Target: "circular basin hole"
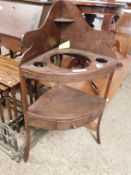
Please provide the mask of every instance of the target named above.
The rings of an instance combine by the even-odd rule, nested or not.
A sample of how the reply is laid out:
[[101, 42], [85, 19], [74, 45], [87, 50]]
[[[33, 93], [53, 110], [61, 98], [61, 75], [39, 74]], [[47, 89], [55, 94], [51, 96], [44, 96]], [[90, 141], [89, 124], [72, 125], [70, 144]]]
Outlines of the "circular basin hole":
[[100, 57], [95, 59], [97, 60], [96, 61], [100, 63], [107, 63], [108, 62], [107, 59]]
[[65, 53], [67, 54], [57, 54], [53, 55], [50, 59], [51, 63], [56, 65], [56, 66], [68, 69], [81, 69], [85, 68], [89, 66], [91, 61], [90, 60], [90, 59], [82, 55], [69, 53]]
[[38, 61], [36, 62], [35, 62], [32, 64], [36, 67], [44, 67], [48, 64], [46, 62]]

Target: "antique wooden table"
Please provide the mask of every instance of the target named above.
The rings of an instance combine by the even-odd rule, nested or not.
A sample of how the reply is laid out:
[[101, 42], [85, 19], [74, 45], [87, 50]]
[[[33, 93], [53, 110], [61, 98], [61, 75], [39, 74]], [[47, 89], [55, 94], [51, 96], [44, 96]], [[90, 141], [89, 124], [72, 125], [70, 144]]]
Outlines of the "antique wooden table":
[[19, 77], [19, 69], [18, 64], [19, 66], [19, 61], [17, 60], [12, 60], [9, 58], [2, 56], [0, 56], [0, 84], [2, 84], [10, 88], [14, 87], [15, 86], [20, 82]]
[[8, 1], [2, 0], [0, 0], [0, 14], [1, 18], [0, 23], [0, 43], [1, 47], [2, 45], [11, 50], [11, 57], [15, 56], [12, 54], [19, 51], [21, 52], [21, 45], [20, 40], [21, 42], [22, 35], [28, 31], [37, 29], [43, 22], [43, 21], [45, 18], [49, 8], [48, 7], [48, 3], [46, 4], [47, 3], [39, 4], [41, 3], [36, 3], [20, 1], [12, 1], [6, 0]]
[[16, 136], [16, 131], [18, 132], [20, 131], [19, 122], [21, 118], [23, 122], [22, 110], [21, 107], [22, 107], [21, 103], [16, 97], [16, 90], [19, 86], [20, 81], [19, 78], [19, 66], [18, 68], [19, 63], [16, 61], [6, 57], [0, 56], [0, 93], [1, 95], [0, 104], [0, 149], [2, 150], [13, 159], [17, 159], [18, 162], [22, 156], [18, 156], [18, 150], [19, 150], [17, 141]]
[[[16, 90], [19, 86], [20, 81], [19, 76], [19, 61], [15, 60], [13, 60], [9, 58], [2, 56], [0, 56], [0, 91], [3, 96], [5, 99], [5, 104], [8, 111], [8, 116], [4, 116], [1, 111], [1, 116], [2, 122], [8, 121], [5, 123], [11, 123], [9, 122], [18, 118], [18, 109], [17, 111], [18, 103], [19, 103], [17, 99], [16, 98]], [[13, 113], [15, 114], [12, 114], [12, 107], [13, 109]], [[1, 110], [2, 112], [2, 108], [1, 106]]]

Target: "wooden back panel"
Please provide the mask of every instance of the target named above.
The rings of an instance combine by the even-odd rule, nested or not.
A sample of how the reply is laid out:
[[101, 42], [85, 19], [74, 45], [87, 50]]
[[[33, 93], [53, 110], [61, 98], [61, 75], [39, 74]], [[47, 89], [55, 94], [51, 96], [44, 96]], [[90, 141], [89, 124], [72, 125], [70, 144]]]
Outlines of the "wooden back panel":
[[26, 33], [23, 38], [23, 47], [27, 48], [31, 48], [23, 55], [21, 62], [22, 63], [23, 63], [53, 48], [66, 41], [70, 41], [71, 47], [72, 48], [85, 50], [94, 53], [110, 57], [115, 57], [115, 56], [111, 48], [112, 46], [115, 42], [115, 38], [114, 34], [111, 33], [106, 31], [96, 31], [91, 28], [85, 21], [82, 16], [80, 11], [75, 5], [70, 2], [64, 1], [59, 1], [55, 3], [54, 3], [48, 15], [46, 20], [41, 28], [37, 30]]
[[60, 42], [60, 28], [53, 22], [55, 18], [59, 17], [61, 12], [61, 3], [55, 3], [51, 8], [44, 23], [42, 27], [37, 30], [31, 31], [32, 32], [27, 32], [24, 36], [22, 42], [22, 48], [29, 48], [24, 54], [22, 57], [21, 62], [22, 63], [23, 63], [32, 59], [37, 56], [53, 48], [58, 46]]
[[[67, 26], [68, 25], [64, 24], [63, 25], [61, 29], [61, 42], [63, 42], [69, 40], [70, 40], [71, 44], [71, 47], [74, 48], [80, 49], [87, 50], [94, 53], [103, 55], [111, 57], [115, 57], [114, 53], [111, 50], [112, 45], [115, 43], [115, 39], [114, 34], [111, 33], [107, 31], [97, 31], [92, 29], [86, 22], [83, 18], [80, 11], [76, 6], [71, 3], [63, 2], [62, 5], [62, 13], [61, 17], [64, 18], [74, 19], [73, 20], [74, 22]], [[64, 26], [66, 27], [63, 27]]]

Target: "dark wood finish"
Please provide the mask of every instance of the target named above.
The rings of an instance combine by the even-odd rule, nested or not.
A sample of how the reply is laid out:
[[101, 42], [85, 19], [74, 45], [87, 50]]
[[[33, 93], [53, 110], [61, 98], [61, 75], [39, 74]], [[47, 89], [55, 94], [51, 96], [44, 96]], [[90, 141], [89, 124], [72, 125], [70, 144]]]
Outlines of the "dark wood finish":
[[[83, 19], [80, 12], [77, 7], [70, 4], [66, 6], [64, 2], [63, 3], [63, 11], [61, 15], [60, 12], [60, 5], [56, 4], [52, 6], [50, 16], [47, 16], [47, 18], [44, 26], [39, 29], [35, 31], [29, 32], [23, 37], [23, 41], [22, 47], [25, 48], [29, 48], [31, 45], [32, 47], [29, 52], [25, 52], [24, 56], [21, 62], [23, 63], [25, 59], [29, 61], [31, 56], [31, 58], [39, 55], [43, 53], [49, 49], [59, 46], [59, 44], [69, 40], [72, 48], [83, 49], [87, 50], [94, 53], [102, 55], [111, 57], [115, 57], [114, 53], [111, 49], [115, 42], [115, 35], [107, 31], [96, 31], [91, 28], [85, 21], [80, 19]], [[75, 22], [69, 21], [67, 24], [64, 20], [62, 24], [58, 22], [58, 24], [56, 24], [56, 19], [61, 18], [61, 17], [67, 19], [73, 20]], [[48, 43], [44, 43], [43, 40], [48, 40]], [[75, 9], [75, 12], [72, 11], [72, 8]], [[80, 28], [79, 30], [79, 26], [83, 26]], [[83, 45], [83, 41], [87, 41], [84, 43]], [[74, 32], [72, 34], [72, 31], [76, 31]], [[60, 32], [61, 34], [61, 39], [60, 36]], [[79, 42], [77, 42], [78, 40], [79, 38]], [[68, 11], [68, 13], [65, 12]]]
[[[111, 49], [111, 46], [114, 41], [114, 35], [108, 32], [94, 31], [84, 20], [79, 9], [73, 4], [69, 2], [60, 1], [53, 4], [48, 17], [43, 26], [38, 30], [26, 33], [23, 39], [22, 47], [29, 48], [23, 55], [20, 65], [21, 88], [22, 98], [25, 120], [26, 138], [26, 142], [24, 160], [27, 161], [30, 147], [30, 126], [32, 126], [49, 130], [56, 129], [67, 129], [76, 128], [88, 124], [97, 119], [98, 119], [96, 126], [97, 138], [97, 142], [100, 143], [100, 126], [101, 118], [111, 83], [114, 71], [117, 66], [117, 61], [109, 56], [115, 57]], [[71, 82], [79, 82], [85, 80], [89, 80], [109, 75], [109, 80], [105, 89], [104, 98], [93, 96], [88, 94], [63, 85], [64, 83]], [[56, 84], [54, 87], [39, 98], [29, 107], [27, 106], [26, 78], [38, 80], [52, 81]], [[56, 55], [64, 59], [64, 55], [77, 58], [78, 57], [78, 62], [86, 65], [85, 62], [88, 62], [87, 67], [66, 69], [53, 64], [52, 60]], [[70, 47], [66, 49], [61, 49], [57, 47], [65, 41], [70, 41]]]
[[[100, 63], [96, 59], [100, 57], [98, 55], [89, 53], [86, 51], [75, 49], [54, 49], [50, 51], [49, 51], [42, 55], [33, 59], [27, 63], [26, 63], [21, 66], [22, 70], [24, 76], [29, 78], [42, 80], [43, 78], [43, 73], [44, 75], [44, 80], [48, 82], [56, 81], [57, 82], [63, 83], [72, 82], [76, 82], [86, 80], [97, 79], [95, 78], [100, 77], [104, 74], [106, 76], [111, 70], [113, 71], [116, 66], [116, 64], [114, 64], [115, 60], [111, 58], [107, 57], [106, 58], [101, 56], [100, 55], [101, 60], [102, 58], [106, 60], [107, 62], [103, 65], [102, 63], [102, 67], [98, 68], [97, 65], [99, 66]], [[50, 58], [54, 55], [60, 55], [58, 54], [75, 55], [79, 55], [85, 57], [89, 59], [90, 63], [89, 67], [86, 68], [82, 70], [83, 69], [74, 70], [76, 69], [63, 69], [56, 66], [51, 63]], [[39, 62], [48, 64], [44, 67], [45, 68], [35, 66], [35, 63]]]
[[[32, 105], [28, 108], [26, 115], [29, 116], [30, 124], [31, 125], [39, 128], [43, 128], [47, 130], [54, 130], [59, 129], [57, 130], [69, 129], [73, 129], [74, 127], [78, 128], [76, 127], [84, 126], [85, 124], [90, 122], [96, 118], [97, 118], [98, 114], [100, 115], [102, 110], [103, 110], [105, 104], [105, 100], [98, 97], [92, 96], [90, 95], [77, 90], [75, 90], [72, 88], [60, 85], [57, 85], [42, 96]], [[92, 115], [92, 110], [94, 112]]]

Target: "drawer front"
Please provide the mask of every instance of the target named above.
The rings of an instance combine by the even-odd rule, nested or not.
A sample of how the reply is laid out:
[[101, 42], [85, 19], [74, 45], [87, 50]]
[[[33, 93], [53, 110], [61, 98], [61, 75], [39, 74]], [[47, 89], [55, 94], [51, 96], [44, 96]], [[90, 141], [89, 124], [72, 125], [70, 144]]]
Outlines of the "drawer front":
[[73, 120], [62, 120], [56, 121], [56, 129], [61, 130], [69, 129], [73, 129], [84, 126], [89, 123], [96, 119], [98, 115], [96, 116], [86, 116], [76, 120], [77, 119]]

